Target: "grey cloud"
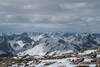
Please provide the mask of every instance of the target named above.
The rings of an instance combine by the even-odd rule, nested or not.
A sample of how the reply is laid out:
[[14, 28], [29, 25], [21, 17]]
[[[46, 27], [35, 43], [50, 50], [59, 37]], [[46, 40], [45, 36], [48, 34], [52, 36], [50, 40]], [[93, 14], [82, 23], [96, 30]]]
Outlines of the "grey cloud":
[[[83, 31], [86, 32], [93, 31], [100, 32], [99, 29], [100, 25], [99, 20], [100, 15], [99, 11], [100, 13], [100, 0], [0, 0], [0, 24], [4, 23], [3, 25], [5, 26], [0, 25], [0, 28], [5, 28], [7, 25], [8, 27], [12, 26], [13, 29], [14, 25], [22, 26], [24, 28], [20, 28], [23, 30], [25, 28], [27, 32], [27, 29], [35, 28], [33, 29], [37, 30], [42, 29], [42, 27], [44, 32], [44, 30], [48, 31], [47, 29], [55, 31], [55, 30], [60, 31], [69, 31], [71, 30], [77, 32]], [[15, 30], [20, 29], [16, 27], [17, 28], [14, 28]], [[11, 24], [13, 25], [8, 25]], [[95, 26], [96, 28], [93, 27]], [[10, 23], [8, 24], [6, 23]], [[3, 29], [5, 30], [7, 29]]]

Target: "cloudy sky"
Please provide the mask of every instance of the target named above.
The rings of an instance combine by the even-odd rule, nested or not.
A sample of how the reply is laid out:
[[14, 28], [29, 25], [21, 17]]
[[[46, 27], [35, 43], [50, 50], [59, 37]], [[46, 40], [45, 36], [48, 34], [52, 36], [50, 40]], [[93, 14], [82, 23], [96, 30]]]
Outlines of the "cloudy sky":
[[0, 0], [0, 32], [20, 32], [27, 31], [25, 32], [35, 31], [54, 31], [52, 32], [56, 31], [71, 32], [99, 32], [100, 34], [100, 0]]

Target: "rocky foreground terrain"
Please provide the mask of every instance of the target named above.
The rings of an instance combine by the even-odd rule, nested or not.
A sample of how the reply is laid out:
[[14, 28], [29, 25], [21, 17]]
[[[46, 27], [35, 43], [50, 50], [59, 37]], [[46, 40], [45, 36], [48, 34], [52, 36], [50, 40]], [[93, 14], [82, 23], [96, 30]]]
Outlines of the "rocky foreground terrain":
[[58, 56], [55, 52], [51, 54], [49, 54], [42, 56], [36, 55], [32, 56], [27, 54], [28, 55], [22, 56], [17, 56], [17, 55], [13, 57], [0, 57], [0, 67], [100, 67], [100, 47], [96, 47], [95, 48], [91, 48], [84, 50], [72, 52], [72, 51], [67, 52], [69, 51], [63, 53], [59, 55]]

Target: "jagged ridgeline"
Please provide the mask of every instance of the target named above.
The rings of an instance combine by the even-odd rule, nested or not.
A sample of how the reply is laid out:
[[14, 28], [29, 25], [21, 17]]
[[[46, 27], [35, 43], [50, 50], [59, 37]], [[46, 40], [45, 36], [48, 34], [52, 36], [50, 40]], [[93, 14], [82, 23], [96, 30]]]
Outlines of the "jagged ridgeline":
[[97, 47], [100, 46], [100, 34], [94, 33], [67, 33], [69, 32], [65, 33], [63, 32], [43, 33], [40, 32], [26, 33], [25, 32], [20, 34], [16, 33], [2, 33], [0, 36], [0, 56], [10, 56], [17, 55], [19, 53], [23, 53], [23, 51], [25, 55], [25, 51], [27, 53], [32, 53], [32, 52], [34, 53], [30, 55], [32, 55], [45, 54], [56, 51], [66, 51], [70, 50], [77, 51], [82, 50], [93, 47]]

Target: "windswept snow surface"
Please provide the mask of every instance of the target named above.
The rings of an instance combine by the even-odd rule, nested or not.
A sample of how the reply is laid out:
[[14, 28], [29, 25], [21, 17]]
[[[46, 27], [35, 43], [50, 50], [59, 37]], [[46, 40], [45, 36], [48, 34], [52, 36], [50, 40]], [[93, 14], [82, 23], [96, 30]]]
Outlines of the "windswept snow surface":
[[79, 53], [79, 55], [84, 55], [92, 53], [98, 51], [96, 50], [87, 50], [82, 53]]
[[[39, 64], [34, 66], [39, 67], [58, 67], [62, 66], [63, 67], [63, 66], [66, 67], [75, 67], [75, 65], [70, 63], [67, 59], [55, 59], [51, 60], [41, 60], [43, 61]], [[45, 63], [49, 63], [50, 62], [55, 62], [53, 64], [46, 66], [44, 66]]]
[[50, 56], [51, 56], [55, 54], [56, 57], [56, 55], [59, 56], [65, 54], [71, 53], [75, 52], [73, 50], [69, 50], [67, 51], [54, 51], [48, 54]]
[[97, 56], [99, 59], [100, 55], [100, 54], [98, 54]]
[[[24, 44], [25, 45], [22, 40], [17, 41], [13, 40], [9, 41], [9, 43], [10, 43], [12, 48], [15, 50], [21, 50], [19, 49], [23, 48]], [[16, 44], [16, 45], [15, 46], [15, 44]]]
[[89, 58], [91, 59], [87, 58], [86, 58], [85, 57], [84, 62], [90, 62], [94, 59]]
[[38, 36], [32, 36], [31, 39], [34, 39], [32, 40], [37, 41], [41, 39], [42, 38], [44, 37], [41, 35]]
[[21, 46], [19, 47], [23, 47], [25, 45], [22, 40], [15, 42], [17, 43]]
[[38, 45], [33, 48], [27, 50], [21, 53], [22, 52], [18, 53], [18, 55], [23, 56], [28, 54], [29, 55], [40, 55], [41, 56], [45, 55], [45, 54], [43, 50], [43, 46], [42, 45], [44, 44], [39, 44], [41, 45]]

